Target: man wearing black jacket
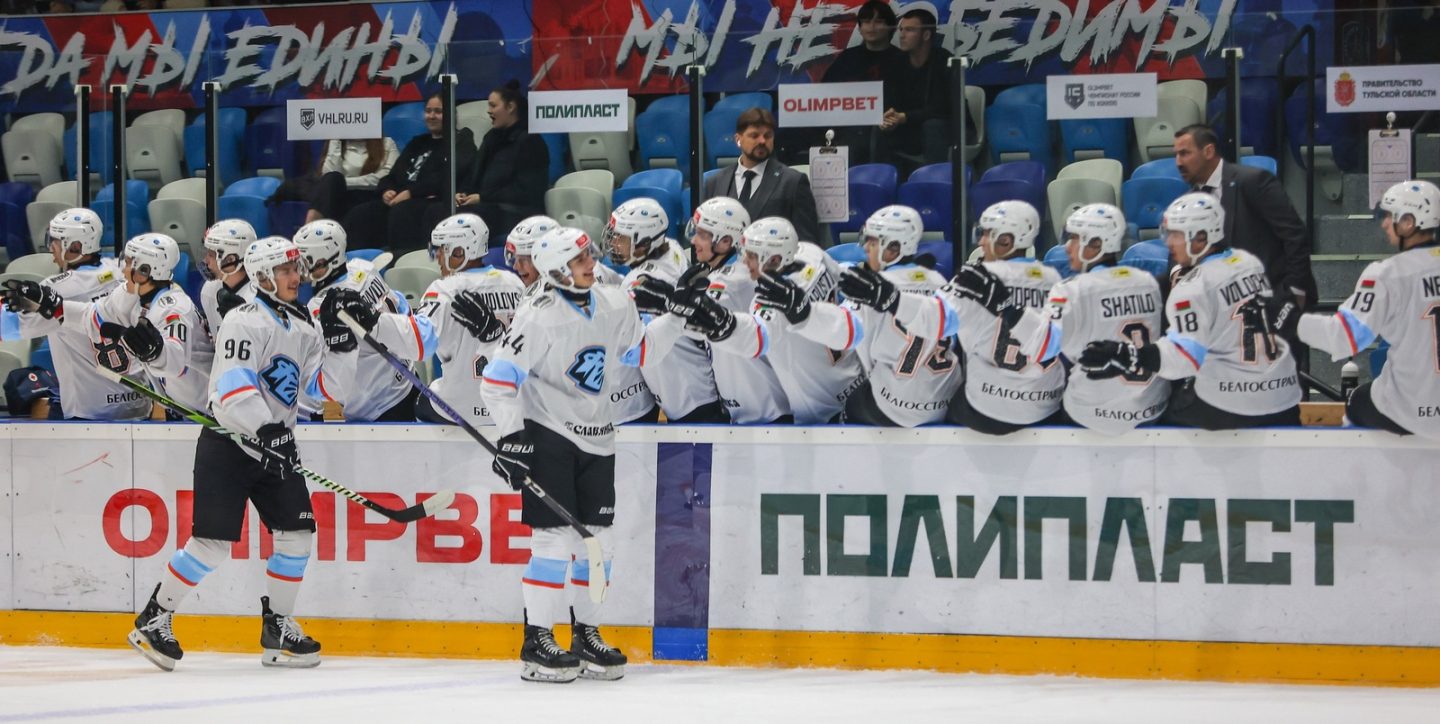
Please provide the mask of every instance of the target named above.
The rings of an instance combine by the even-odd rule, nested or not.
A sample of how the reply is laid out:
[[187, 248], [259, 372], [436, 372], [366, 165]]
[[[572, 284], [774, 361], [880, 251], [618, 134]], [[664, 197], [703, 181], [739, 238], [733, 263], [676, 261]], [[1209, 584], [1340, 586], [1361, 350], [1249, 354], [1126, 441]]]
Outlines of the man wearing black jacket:
[[900, 55], [890, 66], [885, 75], [885, 112], [877, 136], [877, 161], [894, 161], [893, 154], [921, 155], [925, 164], [945, 161], [947, 123], [950, 116], [950, 98], [948, 60], [952, 57], [949, 52], [933, 45], [937, 19], [929, 10], [914, 9], [901, 16], [897, 27]]

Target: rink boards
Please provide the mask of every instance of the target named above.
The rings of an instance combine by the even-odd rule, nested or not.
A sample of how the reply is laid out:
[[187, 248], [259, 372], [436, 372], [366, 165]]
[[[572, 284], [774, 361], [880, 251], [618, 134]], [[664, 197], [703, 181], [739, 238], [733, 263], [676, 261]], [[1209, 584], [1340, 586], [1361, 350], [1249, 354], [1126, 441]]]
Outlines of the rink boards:
[[[1431, 443], [1366, 432], [1304, 429], [1225, 434], [1158, 429], [1111, 439], [1073, 430], [1034, 430], [999, 440], [948, 427], [915, 431], [842, 428], [626, 427], [619, 434], [615, 579], [605, 613], [632, 658], [720, 663], [1148, 677], [1440, 685], [1440, 535], [1440, 451]], [[452, 427], [309, 425], [299, 432], [305, 465], [389, 505], [410, 505], [441, 489], [458, 490], [457, 504], [438, 518], [404, 527], [312, 486], [318, 533], [298, 612], [332, 653], [508, 657], [519, 647], [520, 578], [528, 553], [528, 529], [519, 523], [519, 498], [491, 474], [486, 453]], [[194, 425], [0, 424], [0, 609], [0, 643], [116, 644], [189, 529]], [[244, 539], [186, 603], [176, 629], [189, 649], [250, 650], [270, 541], [252, 510]]]

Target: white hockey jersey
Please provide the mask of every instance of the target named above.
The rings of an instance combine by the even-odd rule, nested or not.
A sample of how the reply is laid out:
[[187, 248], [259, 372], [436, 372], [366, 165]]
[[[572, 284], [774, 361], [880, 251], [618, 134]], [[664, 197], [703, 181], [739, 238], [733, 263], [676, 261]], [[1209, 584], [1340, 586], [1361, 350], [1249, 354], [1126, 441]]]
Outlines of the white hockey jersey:
[[[725, 340], [711, 344], [725, 354], [748, 359], [759, 353], [767, 358], [788, 401], [797, 424], [825, 424], [844, 409], [846, 398], [865, 381], [858, 354], [853, 351], [854, 343], [833, 349], [796, 331], [781, 311], [753, 304], [753, 287], [750, 314], [738, 313], [735, 332]], [[833, 302], [838, 288], [838, 267], [833, 259], [817, 246], [808, 242], [800, 242], [795, 260], [803, 265], [786, 277], [805, 291], [811, 302]]]
[[[490, 342], [482, 342], [451, 317], [451, 301], [462, 292], [473, 291], [480, 295], [482, 301], [506, 327], [510, 325], [525, 289], [519, 277], [508, 271], [488, 266], [461, 271], [435, 281], [425, 291], [417, 314], [429, 319], [438, 339], [436, 354], [442, 366], [443, 375], [431, 383], [430, 388], [474, 426], [493, 424], [481, 396], [480, 384], [484, 368], [494, 356], [500, 344], [500, 337]], [[445, 416], [438, 408], [434, 412]]]
[[[1155, 341], [1162, 329], [1163, 300], [1157, 280], [1148, 273], [1126, 266], [1108, 267], [1098, 266], [1085, 273], [1059, 282], [1051, 291], [1045, 312], [1026, 310], [1025, 316], [1011, 331], [1011, 336], [1022, 341], [1021, 353], [1043, 361], [1062, 353], [1068, 366], [1073, 364], [1090, 342], [1102, 340], [1128, 341], [1140, 347]], [[1171, 390], [1168, 381], [1153, 372], [1100, 380], [1091, 379], [1077, 366], [1071, 366], [1063, 400], [1065, 411], [1077, 424], [1103, 433], [1119, 434], [1156, 419], [1163, 413]]]
[[[638, 367], [622, 366], [606, 377], [607, 388], [606, 393], [614, 403], [615, 423], [622, 424], [636, 420], [651, 412], [656, 407], [656, 400], [644, 375]], [[624, 289], [628, 289], [627, 277], [606, 265], [597, 261], [595, 267], [596, 285]]]
[[[343, 353], [326, 350], [319, 383], [322, 399], [340, 402], [347, 421], [358, 422], [374, 420], [403, 400], [410, 392], [411, 384], [364, 342], [360, 340], [356, 350]], [[381, 313], [371, 334], [399, 358], [408, 362], [426, 361], [435, 350], [437, 340], [430, 318], [412, 314], [407, 300], [387, 285], [368, 260], [352, 259], [347, 264], [347, 275], [317, 292], [308, 304], [312, 314], [317, 319], [325, 296], [335, 289], [345, 288], [355, 290]]]
[[[209, 280], [202, 285], [200, 293], [200, 304], [209, 333], [212, 339], [218, 334], [221, 318], [218, 307], [218, 293], [221, 286], [224, 282], [220, 280]], [[236, 292], [246, 302], [254, 302], [257, 289], [253, 282], [247, 279]]]
[[1305, 314], [1299, 322], [1298, 332], [1304, 343], [1329, 352], [1336, 361], [1360, 353], [1380, 335], [1391, 343], [1386, 364], [1371, 386], [1371, 397], [1376, 409], [1412, 433], [1440, 438], [1440, 246], [1432, 244], [1413, 248], [1369, 265], [1362, 273], [1355, 290], [1334, 316]]
[[[657, 316], [641, 315], [646, 327], [645, 355], [639, 370], [656, 401], [670, 420], [681, 418], [703, 405], [709, 404], [719, 399], [708, 350], [703, 342], [683, 334], [683, 321], [670, 313]], [[674, 284], [690, 264], [679, 244], [667, 239], [667, 249], [659, 255], [632, 268], [625, 278], [624, 287], [628, 290], [638, 285], [642, 275]], [[661, 346], [664, 350], [652, 350]]]
[[[738, 328], [731, 341], [749, 343], [748, 354], [715, 353], [714, 345], [710, 345], [712, 367], [717, 389], [734, 424], [763, 424], [791, 414], [790, 402], [766, 354], [769, 344], [765, 327], [755, 325], [744, 340], [737, 340]], [[710, 283], [707, 293], [718, 301], [722, 307], [745, 318], [753, 310], [756, 282], [750, 279], [748, 270], [736, 255], [709, 274]], [[702, 335], [686, 331], [693, 339], [706, 340]]]
[[1179, 280], [1173, 288], [1166, 306], [1170, 330], [1156, 343], [1161, 352], [1161, 376], [1174, 380], [1193, 376], [1196, 395], [1206, 403], [1232, 414], [1255, 416], [1277, 413], [1299, 404], [1301, 394], [1294, 360], [1287, 343], [1259, 328], [1246, 327], [1239, 306], [1270, 286], [1263, 264], [1246, 250], [1230, 249], [1205, 257]]
[[597, 285], [590, 290], [590, 303], [583, 309], [551, 289], [532, 296], [517, 313], [496, 354], [484, 370], [481, 392], [501, 437], [520, 430], [528, 418], [573, 442], [580, 450], [597, 455], [614, 454], [614, 405], [608, 393], [607, 379], [618, 367], [638, 365], [644, 329], [632, 300], [622, 288]]
[[[211, 336], [193, 302], [178, 285], [173, 284], [157, 292], [147, 307], [142, 307], [142, 297], [129, 292], [123, 284], [95, 303], [67, 302], [66, 317], [80, 322], [96, 349], [111, 345], [100, 361], [115, 371], [132, 376], [143, 372], [153, 388], [190, 407], [204, 410], [209, 394], [209, 379], [214, 353]], [[100, 329], [106, 321], [134, 327], [143, 315], [164, 336], [164, 346], [159, 357], [148, 363], [134, 358], [112, 340], [101, 337]]]
[[[1005, 333], [1001, 320], [976, 302], [961, 295], [947, 284], [936, 294], [928, 298], [912, 294], [902, 294], [896, 317], [905, 328], [924, 335], [929, 329], [940, 338], [957, 335], [966, 358], [964, 393], [971, 408], [989, 418], [1016, 425], [1027, 425], [1041, 421], [1058, 410], [1061, 404], [1065, 379], [1063, 367], [1058, 360], [1041, 361], [1021, 353], [1021, 344], [1013, 335]], [[1049, 291], [1059, 280], [1058, 273], [1038, 261], [1020, 258], [984, 263], [986, 268], [1000, 277], [1010, 290], [1011, 301], [1025, 308], [1043, 309]]]
[[[216, 340], [216, 354], [211, 375], [210, 406], [218, 422], [226, 428], [253, 437], [259, 427], [278, 421], [293, 430], [300, 396], [308, 389], [312, 395], [318, 394], [318, 378], [325, 346], [316, 325], [294, 314], [276, 310], [261, 296], [255, 301], [236, 308], [225, 317]], [[252, 458], [259, 459], [259, 453], [243, 448]]]
[[[890, 314], [848, 301], [842, 304], [813, 303], [810, 319], [794, 328], [798, 333], [831, 349], [855, 348], [870, 385], [869, 393], [877, 406], [889, 420], [902, 427], [912, 427], [942, 421], [952, 397], [964, 379], [952, 337], [940, 338], [913, 334]], [[938, 272], [912, 264], [890, 266], [881, 273], [903, 293], [931, 296], [946, 282]]]
[[[99, 349], [91, 340], [82, 319], [68, 319], [62, 314], [55, 319], [46, 319], [37, 313], [16, 313], [0, 309], [0, 338], [7, 341], [49, 336], [53, 363], [60, 386], [61, 406], [66, 417], [93, 420], [126, 420], [148, 418], [152, 409], [152, 402], [138, 393], [104, 377], [95, 369], [100, 354], [109, 351]], [[79, 267], [53, 276], [41, 282], [68, 301], [89, 303], [103, 298], [124, 281], [118, 265], [113, 258], [103, 258], [98, 265]]]

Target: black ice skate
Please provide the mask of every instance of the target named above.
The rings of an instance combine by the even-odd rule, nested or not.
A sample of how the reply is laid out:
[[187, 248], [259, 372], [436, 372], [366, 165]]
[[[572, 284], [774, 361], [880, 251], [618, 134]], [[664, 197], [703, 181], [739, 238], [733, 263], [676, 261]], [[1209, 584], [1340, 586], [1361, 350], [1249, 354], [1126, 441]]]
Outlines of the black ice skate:
[[135, 620], [135, 628], [128, 636], [129, 643], [146, 658], [164, 671], [173, 671], [177, 661], [183, 657], [183, 651], [174, 636], [172, 626], [173, 612], [162, 607], [156, 599], [160, 587], [159, 583], [146, 606]]
[[572, 626], [572, 636], [571, 651], [581, 662], [580, 678], [600, 680], [617, 680], [623, 677], [627, 658], [621, 651], [608, 645], [602, 638], [597, 627], [575, 622]]
[[521, 651], [522, 667], [522, 680], [552, 683], [568, 683], [574, 681], [580, 673], [581, 661], [575, 655], [559, 647], [554, 638], [553, 630], [526, 624], [525, 629], [525, 640]]
[[293, 617], [277, 614], [270, 610], [268, 596], [262, 596], [262, 626], [261, 645], [263, 650], [262, 665], [269, 666], [303, 668], [311, 668], [320, 665], [320, 644], [305, 634]]

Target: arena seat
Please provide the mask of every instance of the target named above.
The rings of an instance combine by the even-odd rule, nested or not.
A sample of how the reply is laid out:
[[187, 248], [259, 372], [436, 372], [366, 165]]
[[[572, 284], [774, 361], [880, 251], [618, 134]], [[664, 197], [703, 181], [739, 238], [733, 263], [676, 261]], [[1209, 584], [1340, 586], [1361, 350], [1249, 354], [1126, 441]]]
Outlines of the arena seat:
[[13, 259], [9, 263], [6, 269], [6, 274], [20, 274], [24, 273], [33, 274], [43, 278], [60, 273], [60, 268], [55, 264], [53, 256], [47, 252], [40, 252]]
[[384, 271], [382, 275], [391, 288], [400, 293], [414, 306], [419, 302], [429, 285], [440, 278], [438, 267], [411, 267], [392, 267]]
[[287, 167], [289, 157], [293, 155], [287, 135], [285, 109], [282, 105], [265, 109], [255, 116], [245, 127], [244, 142], [245, 146], [244, 161], [244, 173], [252, 175], [283, 176]]
[[1103, 181], [1111, 185], [1116, 205], [1120, 199], [1124, 177], [1124, 168], [1119, 160], [1107, 159], [1087, 159], [1068, 164], [1061, 168], [1055, 179], [1089, 178]]
[[46, 244], [49, 222], [57, 213], [76, 206], [77, 181], [62, 181], [42, 188], [36, 195], [35, 200], [25, 206], [25, 216], [31, 240], [37, 247]]
[[827, 254], [838, 263], [847, 264], [854, 264], [863, 262], [867, 258], [862, 244], [854, 242], [849, 242], [835, 245], [825, 250]]
[[[108, 111], [91, 112], [88, 117], [89, 127], [87, 145], [87, 156], [92, 177], [92, 186], [110, 182], [112, 173], [112, 162], [111, 155], [113, 132], [113, 114]], [[62, 146], [68, 177], [73, 178], [78, 171], [78, 162], [76, 156], [76, 128], [72, 126], [64, 131]]]
[[[907, 182], [936, 182], [950, 184], [953, 180], [953, 168], [951, 163], [947, 161], [922, 166], [914, 170], [907, 178]], [[964, 170], [964, 181], [967, 187], [973, 182], [973, 167], [967, 163]]]
[[1064, 279], [1074, 276], [1075, 272], [1070, 266], [1068, 254], [1065, 245], [1063, 242], [1048, 249], [1043, 258], [1043, 263], [1053, 269]]
[[1025, 200], [1035, 206], [1037, 212], [1043, 216], [1045, 212], [1043, 201], [1044, 192], [1042, 187], [1037, 187], [1029, 181], [1014, 179], [987, 180], [983, 179], [970, 188], [970, 205], [971, 223], [975, 222], [987, 207], [1001, 201], [1014, 200]]
[[953, 211], [953, 187], [948, 181], [943, 183], [910, 180], [901, 185], [897, 195], [897, 202], [915, 209], [920, 214], [926, 238], [949, 239], [952, 231]]
[[[132, 179], [125, 181], [126, 226], [122, 239], [128, 239], [150, 230], [150, 223], [148, 207], [150, 196], [149, 186], [143, 181]], [[112, 224], [114, 201], [114, 184], [108, 184], [100, 189], [90, 206], [105, 224], [101, 240], [102, 248], [115, 248], [115, 236]]]
[[592, 170], [577, 171], [566, 174], [553, 183], [553, 188], [577, 187], [593, 189], [605, 199], [605, 217], [608, 218], [609, 209], [613, 208], [612, 199], [615, 186], [613, 173], [605, 170], [591, 169]]
[[1164, 279], [1168, 275], [1170, 267], [1169, 253], [1164, 243], [1157, 240], [1150, 240], [1133, 244], [1122, 255], [1121, 264], [1131, 266], [1144, 271], [1160, 279]]
[[203, 236], [205, 229], [205, 178], [187, 178], [167, 184], [159, 190], [155, 199], [149, 202], [148, 209], [152, 230], [172, 237], [184, 248], [189, 248], [199, 259], [203, 248]]
[[613, 208], [617, 208], [626, 202], [638, 198], [649, 198], [655, 200], [665, 210], [669, 224], [666, 233], [673, 238], [678, 234], [682, 224], [683, 215], [679, 196], [665, 189], [656, 186], [642, 185], [623, 185], [612, 193]]
[[1131, 179], [1152, 178], [1167, 178], [1177, 180], [1183, 180], [1173, 157], [1146, 162], [1136, 167], [1131, 174]]
[[385, 252], [385, 249], [373, 248], [367, 248], [365, 249], [354, 249], [346, 251], [347, 260], [352, 260], [359, 259], [373, 262], [376, 257]]
[[594, 241], [598, 241], [606, 224], [612, 207], [604, 195], [592, 188], [580, 186], [558, 186], [546, 192], [545, 197], [546, 214], [555, 219], [563, 225], [583, 229]]
[[986, 111], [991, 162], [997, 164], [1014, 161], [1030, 161], [1039, 163], [1048, 168], [1051, 152], [1051, 133], [1043, 105], [1020, 103], [998, 104], [998, 97], [997, 104], [990, 106]]
[[63, 178], [62, 162], [64, 157], [60, 142], [50, 131], [33, 129], [9, 130], [0, 136], [0, 150], [3, 154], [6, 175], [13, 181], [40, 187], [56, 183]]
[[1250, 156], [1245, 156], [1240, 159], [1240, 164], [1263, 169], [1274, 175], [1278, 175], [1278, 163], [1276, 159], [1265, 155], [1254, 155]]
[[[1157, 117], [1134, 119], [1135, 138], [1142, 162], [1173, 157], [1174, 134], [1182, 128], [1203, 121], [1204, 105], [1197, 105], [1189, 95], [1166, 95], [1162, 91], [1157, 99]], [[1162, 83], [1161, 90], [1167, 85]]]
[[738, 113], [729, 113], [712, 110], [703, 117], [702, 122], [706, 163], [713, 168], [736, 163], [740, 153], [739, 148], [734, 139], [735, 133], [734, 128]]
[[[222, 108], [219, 113], [218, 156], [217, 163], [221, 188], [241, 178], [246, 122], [246, 112], [240, 108]], [[204, 177], [207, 160], [205, 138], [206, 115], [202, 112], [183, 132], [184, 155], [187, 168], [191, 176]]]
[[624, 183], [634, 171], [630, 151], [633, 143], [636, 112], [636, 103], [634, 97], [628, 97], [629, 121], [627, 131], [602, 132], [573, 132], [568, 135], [569, 151], [575, 170], [601, 169], [608, 170], [614, 175], [617, 182]]
[[395, 105], [385, 111], [382, 116], [382, 130], [385, 136], [393, 139], [402, 148], [416, 136], [428, 133], [424, 121], [424, 102], [409, 102]]
[[[488, 100], [479, 100], [457, 104], [456, 109], [456, 127], [470, 129], [478, 146], [492, 127], [492, 121], [488, 112]], [[403, 145], [402, 140], [391, 138], [399, 145]]]
[[217, 218], [240, 218], [246, 220], [255, 229], [257, 236], [262, 238], [271, 235], [270, 216], [266, 202], [280, 184], [280, 179], [270, 176], [258, 176], [239, 180], [227, 187], [218, 200]]
[[9, 182], [0, 184], [0, 240], [8, 258], [13, 259], [33, 253], [32, 238], [26, 219], [26, 208], [35, 198], [35, 189], [29, 183]]
[[934, 258], [935, 262], [934, 270], [948, 280], [954, 275], [954, 262], [953, 257], [954, 249], [951, 241], [922, 241], [917, 250], [917, 255], [928, 255]]
[[1078, 119], [1059, 121], [1061, 140], [1061, 162], [1066, 164], [1089, 159], [1113, 159], [1124, 165], [1129, 165], [1129, 139], [1130, 121], [1126, 119]]
[[552, 185], [567, 172], [569, 165], [567, 161], [567, 135], [563, 133], [548, 133], [539, 135], [547, 146], [548, 162], [548, 173], [547, 180]]
[[[436, 265], [436, 261], [431, 258], [429, 248], [408, 252], [399, 257], [392, 265], [392, 267], [432, 267]], [[491, 239], [491, 252], [498, 248], [503, 248], [503, 241], [497, 244], [497, 239]]]
[[848, 176], [849, 196], [849, 215], [846, 221], [832, 223], [832, 230], [837, 233], [857, 233], [869, 216], [882, 207], [895, 202], [898, 182], [898, 171], [893, 165], [876, 163], [858, 165], [850, 168]]
[[1048, 213], [1045, 201], [1046, 178], [1047, 174], [1045, 165], [1034, 161], [1013, 161], [993, 166], [982, 174], [980, 183], [1017, 181], [1024, 183], [1025, 187], [1017, 187], [1017, 191], [1023, 190], [1024, 195], [1010, 197], [1030, 203], [1043, 218]]
[[154, 190], [182, 178], [181, 136], [162, 125], [133, 125], [126, 129], [126, 164], [129, 177], [143, 181]]
[[[663, 107], [656, 108], [658, 101], [636, 117], [636, 126], [642, 169], [667, 167], [677, 168], [683, 173], [688, 173], [690, 146], [688, 122], [688, 110], [670, 110]], [[664, 101], [675, 96], [658, 99]]]
[[1137, 241], [1158, 236], [1161, 219], [1165, 210], [1175, 199], [1189, 191], [1189, 186], [1179, 179], [1161, 178], [1133, 178], [1123, 184], [1122, 191], [1122, 208], [1128, 222], [1136, 225], [1140, 231]]
[[1044, 108], [1047, 102], [1046, 85], [1042, 83], [1034, 83], [1013, 86], [999, 92], [995, 97], [993, 104], [999, 106], [1023, 104], [1036, 105]]
[[1114, 187], [1105, 181], [1089, 178], [1067, 178], [1054, 180], [1047, 187], [1048, 210], [1054, 236], [1057, 241], [1064, 239], [1064, 225], [1069, 216], [1080, 207], [1094, 203], [1104, 203], [1116, 205]]

